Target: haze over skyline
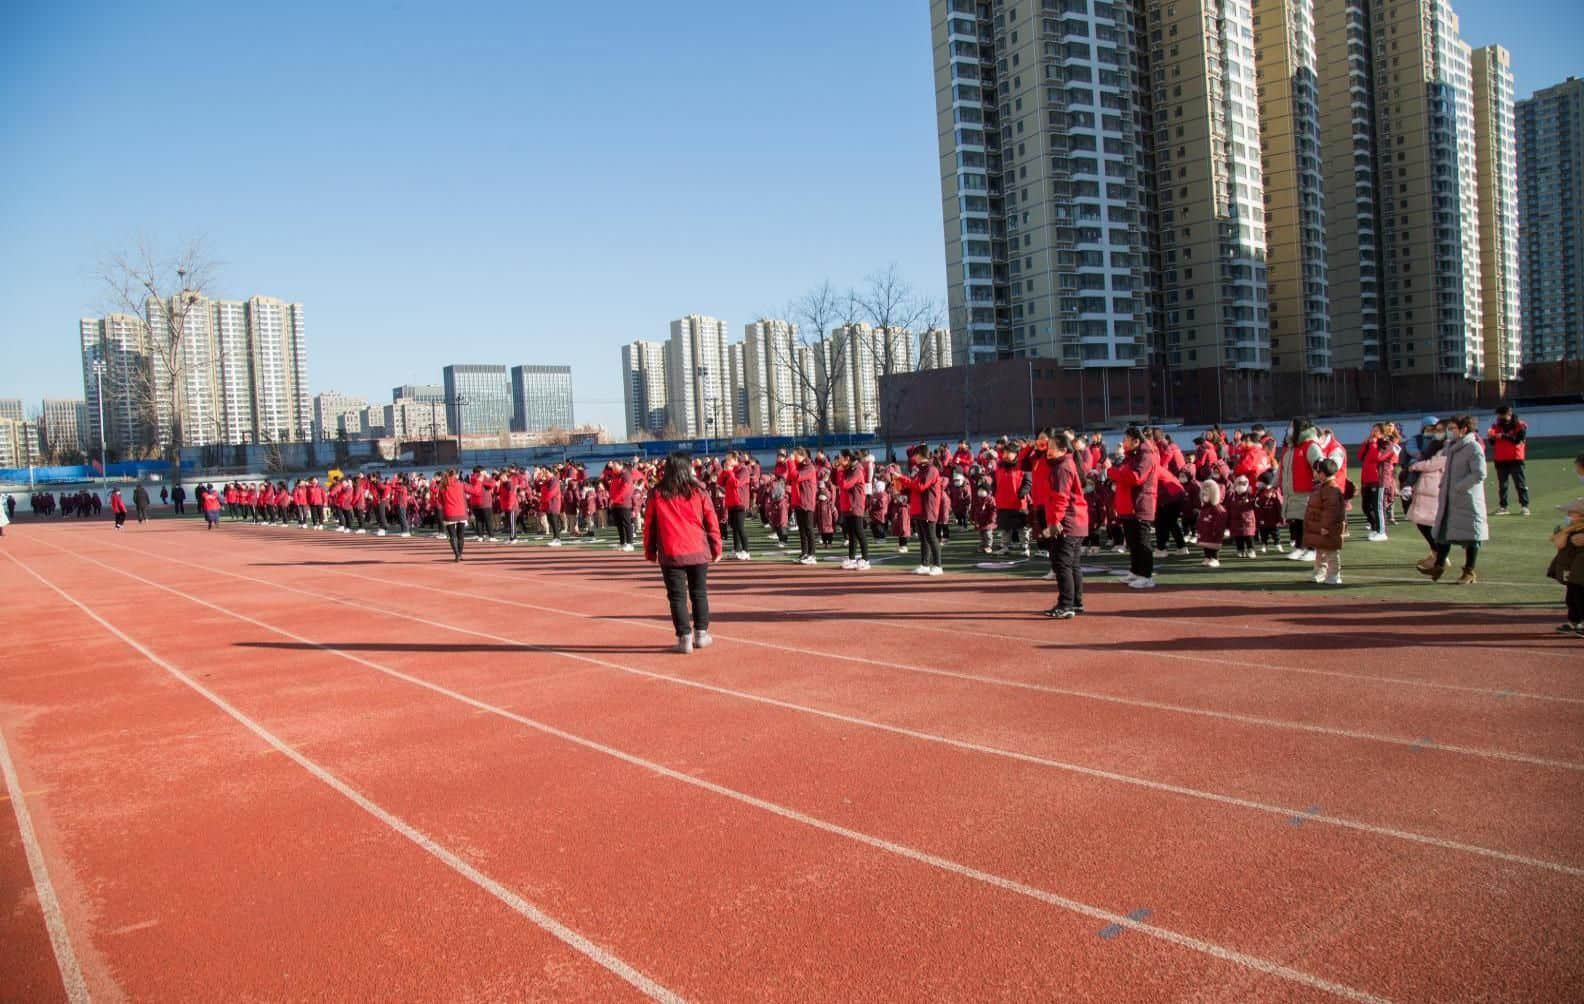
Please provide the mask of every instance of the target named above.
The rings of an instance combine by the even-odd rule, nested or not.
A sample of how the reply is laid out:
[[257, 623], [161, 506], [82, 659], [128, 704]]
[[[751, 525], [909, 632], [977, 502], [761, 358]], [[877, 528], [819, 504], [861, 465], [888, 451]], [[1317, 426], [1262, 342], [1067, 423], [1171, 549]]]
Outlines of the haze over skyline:
[[[0, 13], [0, 154], [8, 167], [0, 199], [0, 290], [12, 314], [0, 397], [81, 397], [77, 318], [112, 309], [93, 274], [99, 260], [146, 237], [171, 254], [196, 235], [223, 264], [211, 294], [229, 299], [264, 294], [306, 304], [310, 386], [386, 400], [393, 385], [438, 382], [445, 363], [570, 364], [578, 419], [622, 429], [618, 347], [637, 338], [664, 339], [668, 321], [696, 311], [728, 320], [733, 332], [826, 278], [843, 287], [892, 262], [921, 293], [943, 300], [945, 285], [928, 5], [920, 0], [876, 0], [847, 9], [703, 2], [678, 8], [608, 3], [595, 18], [575, 8], [484, 5], [450, 21], [414, 5], [276, 5], [268, 16], [188, 4], [147, 4], [135, 10], [69, 3]], [[1578, 73], [1584, 12], [1557, 0], [1517, 7], [1456, 2], [1469, 45], [1502, 44], [1512, 51], [1518, 98]]]

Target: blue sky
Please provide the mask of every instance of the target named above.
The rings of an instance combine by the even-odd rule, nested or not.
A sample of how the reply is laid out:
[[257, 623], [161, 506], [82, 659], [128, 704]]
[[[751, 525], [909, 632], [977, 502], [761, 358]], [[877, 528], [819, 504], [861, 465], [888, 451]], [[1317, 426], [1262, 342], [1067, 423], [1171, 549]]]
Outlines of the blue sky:
[[[108, 306], [93, 275], [98, 260], [145, 238], [172, 249], [201, 236], [222, 266], [213, 292], [221, 296], [277, 295], [306, 303], [312, 384], [385, 400], [396, 383], [436, 381], [445, 362], [571, 364], [579, 419], [622, 426], [617, 347], [637, 337], [663, 338], [668, 320], [693, 311], [726, 318], [735, 329], [826, 278], [848, 286], [892, 262], [922, 292], [945, 298], [927, 0], [813, 4], [728, 3], [470, 4], [448, 9], [413, 3], [271, 4], [256, 11], [209, 3], [3, 4], [0, 25], [0, 296], [8, 306], [0, 396], [82, 396], [75, 320]], [[1519, 96], [1583, 70], [1584, 5], [1556, 0], [1523, 4], [1457, 3], [1469, 43], [1501, 42], [1513, 51]]]

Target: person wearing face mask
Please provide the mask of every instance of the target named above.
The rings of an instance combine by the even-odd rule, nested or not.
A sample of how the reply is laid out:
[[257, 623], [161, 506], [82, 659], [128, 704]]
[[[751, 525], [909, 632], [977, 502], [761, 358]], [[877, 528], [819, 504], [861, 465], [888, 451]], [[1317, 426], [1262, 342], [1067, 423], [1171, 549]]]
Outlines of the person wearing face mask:
[[1433, 563], [1419, 562], [1418, 570], [1436, 582], [1443, 575], [1452, 545], [1462, 545], [1465, 559], [1457, 585], [1473, 585], [1476, 581], [1475, 566], [1481, 544], [1489, 538], [1485, 499], [1486, 462], [1484, 450], [1477, 433], [1477, 422], [1469, 414], [1452, 419], [1445, 452], [1445, 469], [1438, 493], [1438, 507], [1434, 529], [1435, 552]]
[[1527, 426], [1506, 404], [1495, 409], [1495, 421], [1488, 430], [1487, 436], [1498, 477], [1498, 507], [1496, 515], [1508, 515], [1508, 485], [1510, 480], [1516, 489], [1522, 516], [1530, 516], [1529, 497], [1525, 472]]
[[1415, 525], [1430, 547], [1430, 552], [1422, 562], [1433, 566], [1436, 548], [1433, 531], [1439, 507], [1439, 494], [1446, 463], [1443, 453], [1446, 435], [1444, 424], [1434, 421], [1420, 437], [1419, 459], [1411, 465], [1412, 485], [1407, 519]]

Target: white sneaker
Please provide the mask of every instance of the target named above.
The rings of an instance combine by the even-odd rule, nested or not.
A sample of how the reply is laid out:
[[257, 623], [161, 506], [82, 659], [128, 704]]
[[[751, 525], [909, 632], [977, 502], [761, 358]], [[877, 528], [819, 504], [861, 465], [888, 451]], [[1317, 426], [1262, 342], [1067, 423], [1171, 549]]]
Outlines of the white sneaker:
[[818, 558], [812, 555], [808, 555], [801, 558], [799, 561], [800, 565], [810, 566], [818, 564]]
[[1387, 533], [1376, 531], [1378, 532], [1371, 532], [1366, 539], [1371, 542], [1385, 542], [1389, 539]]
[[1124, 554], [1128, 553], [1127, 546], [1119, 545], [1112, 548], [1112, 553], [1119, 554]]
[[1179, 556], [1186, 557], [1191, 554], [1191, 549], [1187, 547], [1184, 547], [1177, 552]]
[[558, 547], [562, 546], [562, 541], [557, 538], [553, 538], [549, 541], [548, 541], [546, 546], [551, 547]]
[[693, 650], [693, 636], [690, 634], [678, 636], [676, 644], [672, 651], [679, 654], [691, 654]]
[[1204, 563], [1205, 566], [1211, 568], [1219, 568], [1221, 565], [1218, 559], [1206, 559]]
[[1314, 550], [1306, 549], [1303, 553], [1301, 560], [1310, 562], [1314, 561], [1316, 557], [1316, 553]]
[[1125, 585], [1132, 586], [1135, 581], [1139, 581], [1140, 577], [1129, 571], [1120, 575], [1120, 581]]
[[1521, 508], [1521, 516], [1527, 517], [1531, 515], [1531, 511], [1529, 507], [1525, 506]]
[[920, 575], [926, 575], [930, 574], [930, 570], [929, 566], [921, 565], [914, 569], [913, 574]]
[[1339, 586], [1343, 583], [1340, 574], [1332, 577], [1329, 577], [1324, 580], [1324, 584], [1331, 586]]
[[855, 568], [861, 571], [870, 570], [871, 566], [867, 560], [861, 559], [857, 561]]
[[932, 576], [938, 576], [943, 575], [943, 568], [940, 566], [930, 566], [927, 573]]
[[1312, 577], [1315, 584], [1324, 584], [1326, 577], [1323, 572], [1316, 572]]
[[1159, 559], [1164, 559], [1169, 557], [1169, 551], [1157, 549], [1153, 553], [1154, 558]]
[[857, 566], [857, 560], [849, 558], [843, 560], [840, 567], [844, 570], [855, 570]]
[[1284, 555], [1285, 559], [1296, 561], [1303, 560], [1304, 550], [1300, 547], [1295, 547]]
[[703, 630], [694, 632], [692, 640], [693, 648], [696, 650], [706, 648], [713, 644], [713, 638], [707, 630]]
[[1156, 587], [1156, 582], [1153, 577], [1140, 577], [1132, 580], [1128, 584], [1131, 588], [1140, 589], [1148, 589]]
[[409, 532], [404, 532], [399, 535], [403, 538], [411, 538], [413, 533]]
[[1041, 578], [1048, 581], [1054, 580], [1058, 577], [1054, 571], [1047, 571]]
[[375, 532], [375, 536], [382, 537], [387, 536], [387, 531], [383, 529], [380, 529]]
[[898, 553], [906, 553], [908, 550], [908, 545], [904, 544], [898, 544], [897, 549]]
[[357, 530], [354, 532], [361, 535], [369, 532], [365, 529], [361, 528]]
[[629, 544], [623, 545], [621, 549], [624, 553], [630, 553], [635, 551], [635, 545], [630, 543]]
[[1251, 549], [1243, 554], [1242, 556], [1247, 559], [1253, 559], [1256, 557], [1256, 553]]

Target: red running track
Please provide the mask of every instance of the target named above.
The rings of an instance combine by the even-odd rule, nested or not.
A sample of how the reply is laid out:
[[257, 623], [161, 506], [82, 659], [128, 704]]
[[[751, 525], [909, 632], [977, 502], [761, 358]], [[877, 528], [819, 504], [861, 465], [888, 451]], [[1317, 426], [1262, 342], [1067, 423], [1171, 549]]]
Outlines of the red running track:
[[[1459, 616], [1162, 590], [1146, 600], [1106, 582], [1092, 584], [1084, 619], [1057, 624], [1029, 614], [1048, 604], [1038, 583], [728, 563], [712, 575], [717, 646], [685, 659], [660, 651], [671, 637], [657, 574], [632, 556], [585, 548], [474, 547], [458, 566], [440, 543], [162, 522], [119, 535], [98, 524], [20, 526], [0, 553], [8, 643], [0, 653], [0, 748], [9, 763], [0, 870], [3, 999], [817, 999], [1574, 1000], [1584, 992], [1584, 682], [1575, 641], [1542, 636], [1550, 612], [1482, 610]], [[1230, 613], [1239, 604], [1262, 612], [1254, 630]], [[1317, 629], [1338, 641], [1315, 652]]]

